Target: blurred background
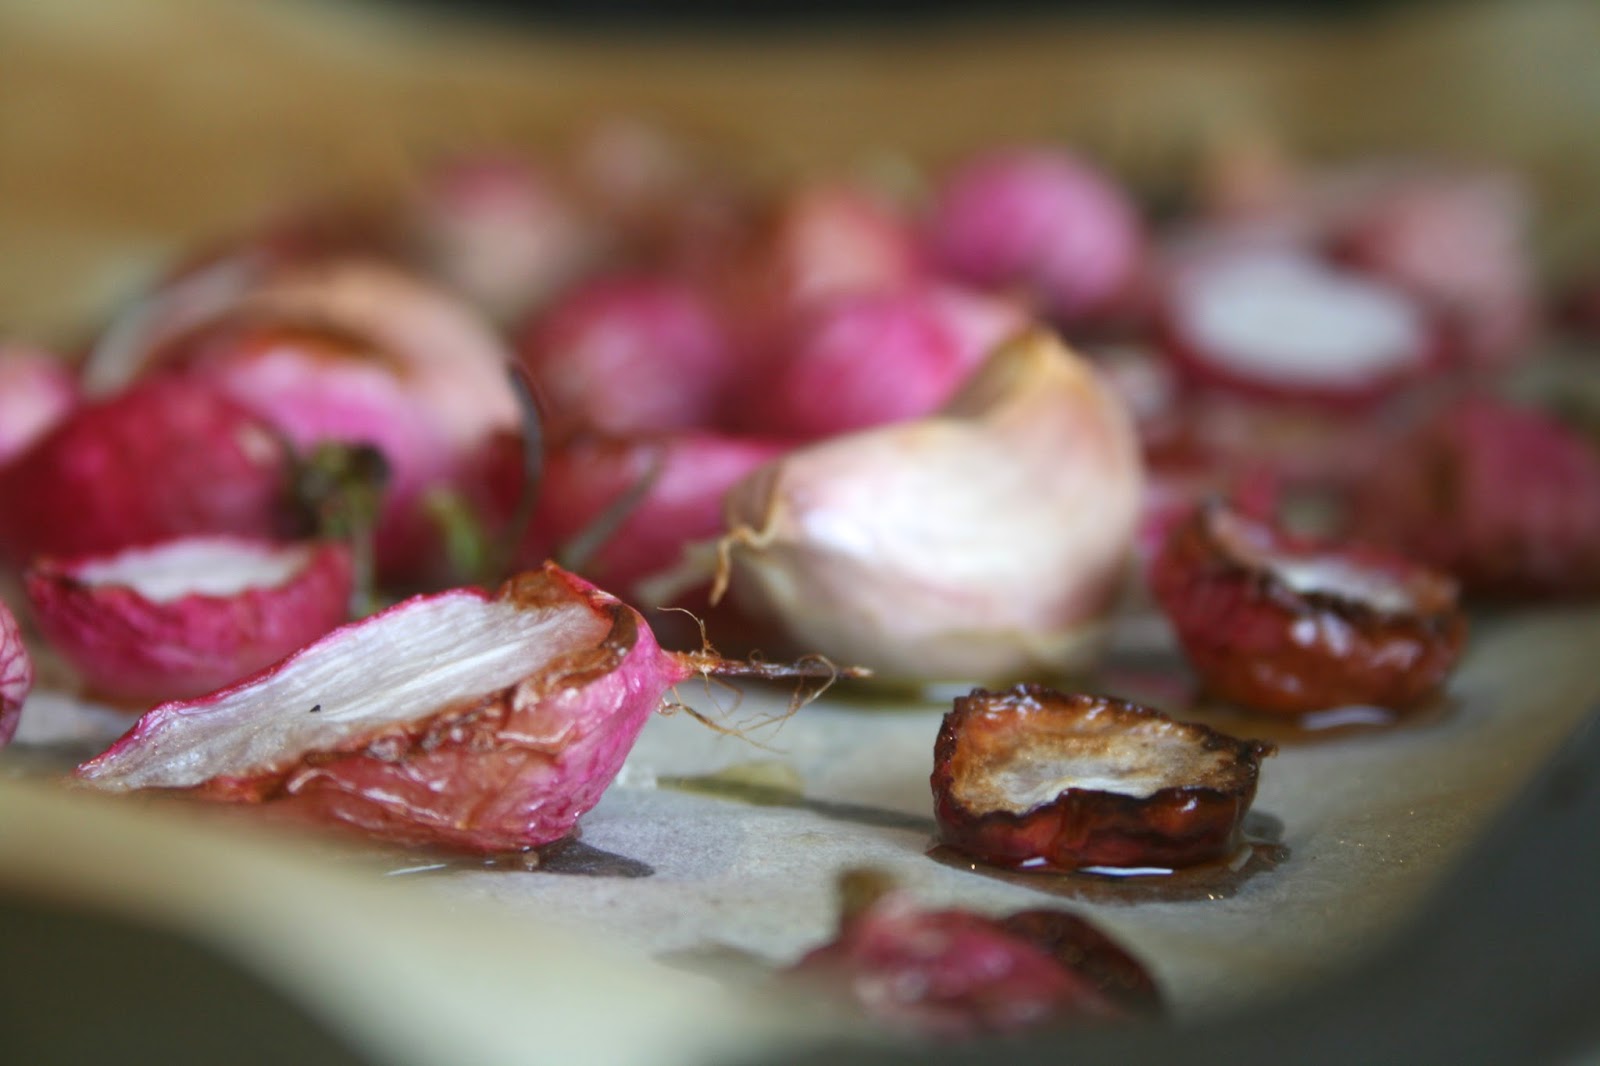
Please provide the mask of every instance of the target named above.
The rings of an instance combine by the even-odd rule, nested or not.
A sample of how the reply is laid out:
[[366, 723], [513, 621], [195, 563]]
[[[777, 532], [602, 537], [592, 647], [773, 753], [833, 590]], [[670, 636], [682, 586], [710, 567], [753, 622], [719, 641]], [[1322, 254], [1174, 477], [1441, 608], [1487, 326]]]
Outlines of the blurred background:
[[888, 172], [998, 141], [1060, 137], [1100, 160], [1154, 204], [1189, 186], [1207, 157], [1250, 150], [1318, 159], [1361, 153], [1429, 153], [1510, 164], [1529, 178], [1541, 207], [1539, 245], [1545, 268], [1559, 273], [1600, 245], [1593, 190], [1600, 186], [1600, 63], [1600, 6], [1580, 0], [1490, 0], [1458, 3], [980, 4], [954, 2], [854, 4], [387, 2], [379, 0], [8, 0], [0, 5], [0, 320], [10, 335], [58, 343], [142, 281], [178, 247], [236, 230], [281, 205], [353, 191], [372, 202], [403, 194], [425, 160], [488, 145], [539, 155], [565, 152], [598, 123], [622, 118], [657, 124], [756, 183], [848, 169]]

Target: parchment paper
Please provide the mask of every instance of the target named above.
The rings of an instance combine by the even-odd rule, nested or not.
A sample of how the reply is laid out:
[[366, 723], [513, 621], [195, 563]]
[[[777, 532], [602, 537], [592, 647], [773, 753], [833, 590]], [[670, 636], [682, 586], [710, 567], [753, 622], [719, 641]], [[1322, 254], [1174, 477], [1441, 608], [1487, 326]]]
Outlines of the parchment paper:
[[[940, 864], [924, 856], [933, 831], [927, 777], [944, 699], [895, 704], [827, 697], [748, 740], [718, 734], [683, 712], [651, 721], [617, 783], [583, 822], [583, 844], [654, 867], [650, 877], [569, 876], [368, 850], [341, 838], [301, 840], [252, 811], [219, 811], [82, 796], [43, 779], [127, 721], [46, 690], [29, 702], [19, 743], [0, 756], [0, 883], [121, 908], [200, 933], [265, 973], [390, 1061], [701, 1061], [717, 1050], [769, 1046], [801, 1038], [796, 1005], [775, 1011], [757, 995], [769, 973], [833, 934], [835, 875], [860, 864], [889, 870], [929, 905], [959, 904], [996, 912], [1054, 904], [1088, 914], [1148, 962], [1178, 1014], [1233, 1007], [1313, 979], [1374, 945], [1447, 875], [1456, 856], [1600, 698], [1600, 611], [1575, 609], [1478, 618], [1470, 652], [1453, 685], [1450, 713], [1411, 727], [1286, 748], [1264, 765], [1256, 809], [1281, 821], [1290, 856], [1227, 899], [1125, 904], [1072, 902]], [[748, 724], [782, 710], [781, 692], [750, 691], [731, 715], [727, 692], [679, 691], [706, 715]], [[741, 800], [685, 790], [685, 780], [732, 770], [758, 783]], [[1143, 626], [1136, 661], [1169, 678], [1182, 678], [1181, 663], [1163, 657]], [[535, 1052], [524, 1043], [527, 1024], [560, 1013]], [[425, 1042], [406, 1035], [421, 1010], [435, 1031]], [[606, 1029], [598, 1047], [584, 1022]], [[494, 1009], [512, 1003], [515, 1023]]]

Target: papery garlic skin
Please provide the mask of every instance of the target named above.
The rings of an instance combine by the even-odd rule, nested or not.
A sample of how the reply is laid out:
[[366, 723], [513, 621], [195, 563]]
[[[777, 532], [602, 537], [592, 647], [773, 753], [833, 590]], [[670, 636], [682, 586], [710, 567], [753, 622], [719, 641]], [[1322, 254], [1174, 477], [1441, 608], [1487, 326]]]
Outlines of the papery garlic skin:
[[724, 579], [741, 609], [780, 623], [796, 646], [869, 666], [879, 678], [902, 681], [1023, 677], [1079, 669], [1098, 651], [1103, 619], [1118, 592], [1137, 524], [1144, 473], [1133, 425], [1122, 403], [1089, 364], [1047, 333], [1034, 331], [998, 349], [948, 406], [933, 417], [843, 436], [795, 452], [751, 475], [727, 496]]

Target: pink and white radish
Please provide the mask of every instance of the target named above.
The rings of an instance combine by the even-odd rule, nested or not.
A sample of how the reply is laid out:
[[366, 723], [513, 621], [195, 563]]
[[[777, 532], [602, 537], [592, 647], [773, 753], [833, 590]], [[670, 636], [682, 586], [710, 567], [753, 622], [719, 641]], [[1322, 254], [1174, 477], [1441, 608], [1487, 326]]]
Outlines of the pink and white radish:
[[101, 553], [193, 533], [232, 533], [272, 539], [295, 534], [303, 519], [289, 497], [295, 460], [287, 443], [274, 428], [211, 385], [179, 376], [163, 375], [149, 379], [116, 396], [80, 406], [19, 459], [0, 469], [0, 555], [18, 565], [41, 555], [74, 556]]
[[78, 768], [77, 779], [97, 789], [183, 789], [204, 799], [270, 804], [318, 822], [338, 823], [390, 841], [484, 853], [523, 850], [568, 836], [613, 780], [641, 728], [674, 685], [700, 675], [831, 676], [828, 664], [778, 665], [728, 662], [710, 653], [665, 653], [634, 609], [551, 564], [508, 581], [497, 594], [462, 588], [412, 599], [328, 635], [257, 675], [201, 699], [164, 704], [150, 711], [109, 750]]
[[1192, 382], [1261, 397], [1340, 404], [1375, 401], [1428, 370], [1437, 352], [1426, 315], [1398, 289], [1338, 268], [1286, 247], [1254, 246], [1203, 252], [1179, 261], [1169, 281], [1160, 325], [1167, 349]]
[[956, 167], [941, 184], [929, 221], [929, 241], [934, 261], [953, 278], [982, 287], [1027, 295], [1042, 313], [1060, 323], [1079, 323], [1112, 313], [1134, 292], [1142, 265], [1144, 239], [1137, 210], [1124, 192], [1094, 168], [1067, 152], [1044, 148], [1025, 148], [981, 154]]
[[16, 731], [23, 703], [32, 687], [34, 678], [33, 666], [16, 620], [4, 603], [0, 601], [0, 748], [9, 743]]
[[64, 361], [45, 352], [19, 345], [0, 343], [0, 466], [19, 455], [68, 413], [79, 402], [79, 388], [75, 377]]
[[774, 351], [749, 369], [735, 413], [739, 422], [752, 431], [776, 437], [809, 440], [924, 415], [942, 406], [1000, 342], [1026, 328], [1027, 318], [1015, 304], [952, 286], [922, 286], [849, 294], [818, 300], [793, 314]]
[[197, 696], [249, 675], [319, 637], [346, 620], [352, 591], [352, 565], [345, 546], [328, 542], [278, 544], [234, 537], [196, 536], [99, 556], [37, 560], [25, 575], [25, 586], [38, 628], [99, 697], [142, 703]]
[[733, 365], [728, 340], [712, 307], [691, 287], [669, 279], [640, 276], [598, 277], [565, 293], [531, 322], [520, 341], [521, 357], [540, 393], [548, 435], [557, 440], [583, 430], [620, 435], [677, 431], [710, 425], [720, 412]]

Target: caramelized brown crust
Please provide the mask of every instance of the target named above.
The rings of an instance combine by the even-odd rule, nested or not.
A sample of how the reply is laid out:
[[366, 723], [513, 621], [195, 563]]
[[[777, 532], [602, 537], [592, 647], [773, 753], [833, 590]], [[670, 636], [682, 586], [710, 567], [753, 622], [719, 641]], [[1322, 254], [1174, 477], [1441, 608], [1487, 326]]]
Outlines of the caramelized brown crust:
[[[1217, 503], [1202, 507], [1170, 537], [1152, 568], [1152, 587], [1208, 694], [1262, 714], [1299, 715], [1346, 705], [1368, 705], [1402, 712], [1436, 696], [1460, 655], [1468, 629], [1453, 582], [1445, 575], [1371, 548], [1329, 549], [1290, 539], [1269, 526], [1240, 517]], [[1357, 585], [1345, 592], [1329, 587], [1297, 587], [1285, 575], [1295, 567], [1335, 567]]]
[[940, 727], [931, 782], [942, 840], [971, 857], [1000, 866], [1067, 871], [1089, 867], [1178, 867], [1221, 858], [1235, 846], [1238, 827], [1255, 794], [1260, 759], [1274, 750], [1271, 745], [1229, 737], [1203, 726], [1177, 722], [1153, 710], [1122, 701], [1087, 695], [1068, 695], [1036, 685], [1020, 685], [1002, 693], [977, 690], [957, 700]]

